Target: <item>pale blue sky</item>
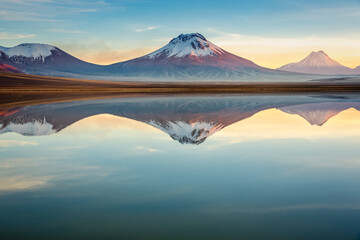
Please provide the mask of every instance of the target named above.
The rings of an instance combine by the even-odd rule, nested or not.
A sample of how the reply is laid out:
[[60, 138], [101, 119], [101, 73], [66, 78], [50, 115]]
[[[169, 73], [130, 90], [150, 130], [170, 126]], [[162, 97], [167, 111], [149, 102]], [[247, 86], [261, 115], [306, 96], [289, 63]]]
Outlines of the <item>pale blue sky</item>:
[[[360, 65], [360, 47], [357, 43], [360, 35], [360, 1], [349, 0], [339, 1], [310, 0], [296, 1], [277, 0], [273, 1], [258, 0], [252, 1], [207, 1], [203, 0], [193, 1], [188, 0], [178, 1], [151, 0], [91, 1], [78, 0], [74, 1], [66, 0], [0, 0], [0, 46], [12, 46], [25, 42], [37, 42], [55, 45], [78, 57], [92, 62], [105, 63], [120, 61], [145, 54], [162, 46], [180, 33], [199, 32], [216, 44], [234, 53], [271, 67], [294, 58], [294, 60], [317, 47], [329, 52], [349, 66], [355, 66]], [[278, 54], [276, 60], [272, 60], [274, 54]]]

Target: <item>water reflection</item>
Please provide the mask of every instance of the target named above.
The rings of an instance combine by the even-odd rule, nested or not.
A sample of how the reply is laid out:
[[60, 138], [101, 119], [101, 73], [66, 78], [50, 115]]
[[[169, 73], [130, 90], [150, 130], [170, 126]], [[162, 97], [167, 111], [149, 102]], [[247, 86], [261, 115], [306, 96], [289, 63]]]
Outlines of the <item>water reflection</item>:
[[360, 232], [360, 151], [359, 147], [360, 133], [360, 94], [340, 95], [288, 95], [204, 96], [104, 99], [45, 104], [1, 110], [0, 161], [0, 239], [227, 239], [358, 239]]
[[146, 123], [167, 133], [172, 138], [182, 143], [193, 144], [200, 144], [216, 132], [231, 124], [241, 121], [267, 109], [276, 108], [286, 113], [299, 115], [313, 125], [321, 126], [332, 117], [349, 108], [360, 110], [360, 97], [356, 95], [319, 95], [290, 95], [271, 96], [252, 95], [254, 96], [247, 96], [177, 97], [130, 98], [110, 99], [83, 101], [60, 103], [46, 104], [3, 110], [0, 116], [0, 133], [15, 132], [25, 135], [37, 136], [53, 134], [82, 119], [99, 114], [109, 114], [132, 119]]

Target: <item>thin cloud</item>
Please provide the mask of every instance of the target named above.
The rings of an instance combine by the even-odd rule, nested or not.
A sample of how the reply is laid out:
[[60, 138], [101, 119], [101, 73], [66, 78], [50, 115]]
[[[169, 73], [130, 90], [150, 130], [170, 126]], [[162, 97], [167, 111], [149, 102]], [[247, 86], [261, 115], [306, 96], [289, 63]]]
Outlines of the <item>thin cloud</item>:
[[151, 152], [159, 152], [159, 150], [154, 148], [145, 147], [141, 146], [137, 146], [136, 149], [139, 150]]
[[0, 3], [7, 3], [11, 4], [9, 3], [16, 4], [27, 5], [35, 3], [50, 3], [54, 1], [50, 0], [9, 0], [11, 1], [7, 0], [0, 0]]
[[50, 29], [49, 32], [59, 33], [63, 33], [76, 34], [81, 34], [85, 33], [84, 31], [74, 30], [57, 29]]
[[17, 176], [5, 178], [1, 178], [0, 187], [0, 192], [5, 191], [10, 191], [21, 190], [32, 189], [42, 187], [47, 185], [49, 181], [54, 177], [52, 176], [35, 176], [19, 175], [21, 176]]
[[201, 209], [205, 212], [212, 214], [217, 214], [240, 213], [244, 213], [259, 214], [279, 212], [283, 212], [303, 210], [318, 210], [322, 209], [329, 210], [359, 210], [360, 206], [357, 204], [351, 205], [353, 204], [341, 204], [315, 203], [310, 204], [303, 204], [283, 206], [277, 206], [265, 208], [243, 208], [234, 206], [234, 207], [207, 208]]
[[95, 9], [80, 9], [72, 8], [74, 9], [69, 9], [70, 13], [72, 14], [81, 13], [85, 13], [96, 12], [99, 10]]
[[28, 145], [35, 146], [39, 144], [37, 142], [25, 141], [9, 140], [0, 140], [0, 147], [4, 147], [5, 148], [9, 147], [24, 146]]
[[32, 38], [36, 36], [35, 34], [14, 34], [5, 32], [1, 32], [0, 34], [0, 38], [1, 40], [16, 39], [23, 39]]
[[283, 21], [300, 21], [304, 20], [311, 21], [324, 19], [325, 20], [335, 19], [352, 18], [356, 18], [360, 16], [360, 7], [358, 6], [354, 6], [350, 7], [344, 7], [322, 8], [310, 8], [304, 11], [298, 11], [289, 13], [289, 12], [283, 14], [279, 14], [276, 18], [269, 19], [265, 19], [268, 21], [272, 21], [276, 22]]
[[1, 10], [0, 13], [0, 20], [11, 21], [57, 21], [54, 19], [49, 19], [41, 17], [38, 15], [37, 14], [20, 11], [15, 11]]
[[[3, 7], [0, 11], [0, 20], [11, 21], [68, 21], [68, 15], [77, 15], [97, 12], [107, 6], [107, 3], [103, 1], [91, 3], [80, 1], [73, 2], [67, 1], [62, 2], [49, 0], [13, 0], [15, 1], [0, 0], [0, 5]], [[82, 6], [87, 6], [90, 8], [85, 8]]]
[[154, 30], [160, 28], [160, 26], [148, 26], [150, 27], [139, 29], [134, 30], [137, 32], [141, 32]]
[[131, 59], [145, 55], [155, 50], [156, 48], [147, 47], [145, 48], [140, 48], [125, 50], [121, 49], [117, 49], [111, 46], [105, 41], [89, 41], [85, 43], [81, 42], [66, 43], [62, 42], [52, 44], [70, 53], [74, 56], [83, 60], [94, 63], [99, 64], [110, 64]]

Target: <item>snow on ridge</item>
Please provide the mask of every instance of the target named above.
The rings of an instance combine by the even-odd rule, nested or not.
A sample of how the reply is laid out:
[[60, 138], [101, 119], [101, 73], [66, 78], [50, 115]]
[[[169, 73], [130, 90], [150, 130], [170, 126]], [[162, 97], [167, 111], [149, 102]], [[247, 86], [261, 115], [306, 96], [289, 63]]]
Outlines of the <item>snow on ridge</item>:
[[147, 123], [154, 127], [155, 127], [169, 134], [173, 139], [178, 141], [183, 144], [199, 144], [203, 142], [208, 137], [212, 135], [224, 127], [222, 124], [213, 123], [209, 123], [201, 121], [197, 121], [192, 123], [188, 123], [180, 121], [172, 122], [161, 123], [155, 120], [151, 120], [147, 122]]
[[163, 56], [168, 57], [176, 57], [180, 58], [188, 55], [198, 57], [211, 56], [215, 56], [223, 54], [225, 52], [221, 48], [206, 40], [204, 36], [198, 33], [194, 33], [190, 34], [181, 34], [177, 37], [173, 39], [165, 46], [156, 51], [145, 56], [147, 58], [153, 59], [157, 57]]
[[15, 132], [21, 134], [21, 135], [34, 136], [49, 135], [57, 132], [57, 130], [53, 128], [52, 124], [45, 121], [45, 118], [44, 121], [41, 121], [27, 122], [23, 124], [19, 123], [15, 123], [11, 122], [11, 123], [5, 126], [4, 125], [0, 127], [0, 134], [6, 133], [9, 132]]
[[31, 43], [25, 43], [9, 48], [0, 46], [0, 51], [4, 52], [8, 57], [16, 57], [20, 56], [25, 57], [37, 59], [41, 58], [44, 61], [46, 57], [50, 56], [52, 53], [51, 51], [57, 49], [53, 46], [45, 44]]

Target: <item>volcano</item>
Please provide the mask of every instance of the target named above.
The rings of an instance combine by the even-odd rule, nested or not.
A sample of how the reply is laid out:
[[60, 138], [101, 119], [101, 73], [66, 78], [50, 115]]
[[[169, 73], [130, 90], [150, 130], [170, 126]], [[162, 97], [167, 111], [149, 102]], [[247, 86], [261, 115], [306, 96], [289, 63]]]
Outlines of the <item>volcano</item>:
[[126, 76], [161, 77], [178, 77], [201, 78], [227, 77], [244, 76], [254, 74], [276, 72], [276, 71], [264, 68], [244, 58], [237, 56], [226, 51], [209, 41], [202, 35], [198, 33], [192, 33], [190, 34], [182, 34], [177, 37], [172, 39], [167, 45], [147, 55], [124, 62], [114, 64], [107, 67], [110, 72], [116, 72]]
[[314, 51], [304, 59], [297, 63], [291, 63], [278, 68], [278, 70], [301, 73], [316, 74], [340, 75], [345, 74], [355, 74], [354, 69], [349, 68], [342, 65], [336, 61], [330, 58], [324, 51], [313, 52]]

